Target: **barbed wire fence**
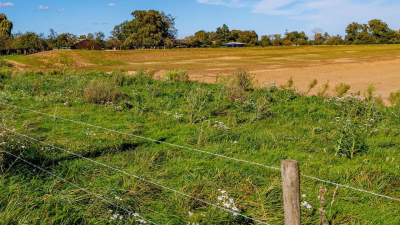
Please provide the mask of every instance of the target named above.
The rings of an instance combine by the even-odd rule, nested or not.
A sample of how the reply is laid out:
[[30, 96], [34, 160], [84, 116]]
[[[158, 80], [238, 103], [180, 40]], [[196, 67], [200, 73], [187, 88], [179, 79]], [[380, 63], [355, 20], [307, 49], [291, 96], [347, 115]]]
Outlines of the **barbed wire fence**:
[[[224, 155], [206, 151], [198, 149], [180, 145], [154, 139], [138, 135], [128, 133], [119, 131], [112, 129], [99, 126], [79, 121], [57, 116], [17, 106], [1, 102], [0, 104], [10, 107], [39, 114], [57, 119], [66, 121], [103, 130], [140, 139], [155, 143], [168, 145], [170, 146], [188, 150], [202, 153], [234, 161], [238, 162], [245, 163], [270, 169], [280, 171], [281, 169], [277, 167], [263, 164], [246, 160], [240, 159], [235, 158]], [[385, 195], [375, 193], [371, 191], [366, 190], [335, 182], [327, 180], [304, 174], [300, 174], [300, 176], [317, 181], [353, 190], [388, 199], [400, 202], [400, 199]]]
[[87, 189], [81, 187], [47, 170], [28, 161], [21, 157], [4, 150], [0, 150], [0, 152], [3, 152], [14, 157], [18, 160], [20, 160], [29, 165], [35, 167], [35, 168], [44, 172], [62, 181], [91, 195], [111, 205], [128, 213], [128, 215], [137, 217], [146, 222], [146, 223], [155, 224], [157, 224], [141, 216], [137, 213], [131, 211], [121, 206], [110, 201], [103, 197], [92, 192]]
[[[240, 213], [237, 211], [224, 207], [218, 205], [171, 188], [148, 179], [129, 173], [125, 171], [94, 160], [45, 142], [33, 137], [18, 132], [10, 129], [0, 124], [0, 129], [2, 129], [13, 134], [38, 143], [67, 153], [79, 158], [104, 167], [114, 171], [139, 180], [149, 184], [194, 200], [226, 212], [234, 215], [238, 215], [242, 217], [260, 224], [268, 224], [265, 222]], [[236, 158], [199, 149], [185, 146], [138, 135], [128, 133], [79, 121], [58, 116], [49, 114], [34, 110], [1, 102], [0, 105], [2, 105], [42, 115], [65, 121], [82, 125], [99, 129], [148, 141], [169, 146], [209, 155], [241, 163], [243, 163], [266, 168], [276, 171], [281, 171], [281, 168], [264, 164]], [[154, 224], [155, 223], [142, 217], [136, 213], [134, 213], [116, 204], [111, 202], [104, 198], [76, 185], [61, 177], [36, 165], [35, 165], [24, 159], [7, 151], [0, 151], [10, 155], [28, 164], [49, 174], [54, 177], [63, 181], [92, 195], [101, 200], [116, 207], [149, 223]], [[300, 174], [300, 176], [319, 182], [321, 182], [336, 186], [345, 188], [394, 201], [400, 202], [400, 199], [386, 195], [374, 193], [374, 192], [327, 180], [304, 174]]]
[[[45, 142], [41, 141], [37, 139], [18, 132], [12, 130], [5, 127], [0, 124], [0, 129], [2, 129], [22, 137], [36, 142], [58, 150], [63, 151], [67, 153], [90, 162], [107, 168], [142, 181], [158, 187], [175, 193], [208, 205], [219, 209], [225, 211], [234, 215], [238, 215], [244, 218], [251, 220], [260, 224], [264, 224], [268, 225], [268, 224], [260, 220], [255, 219], [245, 215], [233, 210], [208, 202], [204, 200], [187, 194], [157, 183], [133, 174], [127, 172], [117, 168], [108, 165], [91, 159], [67, 150]], [[29, 164], [32, 165], [34, 164]]]

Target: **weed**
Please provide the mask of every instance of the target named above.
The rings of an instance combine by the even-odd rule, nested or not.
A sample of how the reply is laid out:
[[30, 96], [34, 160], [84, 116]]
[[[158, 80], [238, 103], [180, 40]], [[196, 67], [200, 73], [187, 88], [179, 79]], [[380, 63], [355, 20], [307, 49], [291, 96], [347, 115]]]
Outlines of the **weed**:
[[231, 102], [240, 101], [244, 101], [247, 99], [248, 95], [246, 91], [253, 89], [254, 81], [254, 75], [252, 74], [247, 70], [241, 67], [239, 67], [229, 76], [228, 77], [226, 82], [225, 80], [226, 88], [226, 96], [227, 100]]
[[114, 84], [121, 87], [126, 85], [127, 83], [127, 79], [128, 81], [126, 74], [122, 72], [114, 72], [113, 74]]
[[167, 72], [163, 74], [163, 80], [169, 82], [188, 82], [189, 80], [189, 76], [187, 71], [185, 70], [177, 70], [179, 71], [173, 70], [175, 71], [167, 71]]
[[366, 134], [364, 133], [362, 129], [359, 129], [359, 125], [351, 119], [344, 120], [339, 118], [339, 126], [337, 130], [335, 150], [335, 156], [343, 156], [348, 158], [353, 159], [356, 154], [363, 152], [368, 149], [365, 139]]
[[397, 92], [391, 92], [390, 94], [389, 101], [392, 105], [396, 106], [400, 106], [400, 90], [395, 91]]
[[318, 83], [318, 80], [316, 79], [315, 79], [308, 85], [308, 89], [307, 94], [311, 92], [312, 88], [313, 90], [314, 88]]
[[189, 122], [192, 123], [199, 121], [201, 116], [202, 116], [203, 112], [207, 105], [209, 101], [209, 94], [208, 90], [200, 88], [196, 88], [196, 89], [190, 91], [186, 94], [187, 111], [189, 118]]
[[345, 94], [350, 90], [351, 86], [347, 84], [343, 83], [340, 83], [336, 85], [334, 89], [337, 94], [337, 97], [343, 97], [344, 95]]
[[146, 77], [151, 78], [151, 79], [154, 78], [155, 72], [155, 70], [153, 69], [148, 69], [146, 72]]
[[370, 102], [374, 100], [374, 94], [376, 90], [375, 86], [372, 82], [366, 89], [364, 95], [366, 101]]
[[114, 86], [109, 83], [99, 80], [93, 80], [85, 87], [83, 92], [84, 98], [84, 99], [90, 103], [100, 104], [104, 104], [108, 102], [114, 102], [118, 101], [121, 96], [121, 92]]
[[330, 87], [329, 84], [329, 79], [324, 85], [323, 83], [322, 90], [319, 91], [317, 95], [319, 97], [325, 97], [326, 92], [328, 91]]

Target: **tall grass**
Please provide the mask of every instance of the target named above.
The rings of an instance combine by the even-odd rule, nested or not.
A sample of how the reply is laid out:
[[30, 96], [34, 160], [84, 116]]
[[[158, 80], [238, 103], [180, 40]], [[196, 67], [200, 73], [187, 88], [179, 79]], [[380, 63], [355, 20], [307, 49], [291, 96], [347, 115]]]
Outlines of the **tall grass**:
[[[51, 114], [133, 134], [267, 165], [278, 167], [282, 159], [295, 159], [300, 162], [301, 173], [399, 198], [400, 192], [396, 187], [400, 182], [398, 166], [400, 139], [398, 108], [381, 106], [373, 101], [366, 101], [354, 95], [338, 98], [309, 97], [292, 88], [282, 88], [272, 83], [256, 90], [247, 85], [236, 85], [237, 90], [243, 90], [242, 100], [231, 100], [227, 84], [205, 84], [193, 82], [170, 82], [120, 74], [89, 73], [66, 76], [18, 75], [1, 80], [0, 101]], [[1, 125], [147, 179], [216, 204], [223, 204], [221, 190], [226, 193], [241, 213], [274, 224], [283, 220], [281, 183], [278, 172], [201, 153], [148, 141], [7, 107], [0, 106]], [[0, 130], [0, 150], [10, 151], [70, 181], [159, 224], [185, 224], [189, 223], [210, 224], [248, 224], [252, 222], [155, 186], [76, 158], [66, 153]], [[134, 224], [137, 219], [110, 205], [105, 203], [14, 158], [0, 152], [0, 220], [6, 224], [88, 224], [92, 223], [113, 224]], [[302, 207], [302, 223], [317, 224], [322, 221], [332, 224], [396, 224], [400, 220], [398, 203], [345, 188], [326, 185], [326, 191], [321, 192], [321, 183], [303, 178], [301, 186], [302, 202], [307, 202], [312, 208]], [[326, 200], [321, 204], [321, 195]], [[320, 214], [319, 207], [326, 212]]]

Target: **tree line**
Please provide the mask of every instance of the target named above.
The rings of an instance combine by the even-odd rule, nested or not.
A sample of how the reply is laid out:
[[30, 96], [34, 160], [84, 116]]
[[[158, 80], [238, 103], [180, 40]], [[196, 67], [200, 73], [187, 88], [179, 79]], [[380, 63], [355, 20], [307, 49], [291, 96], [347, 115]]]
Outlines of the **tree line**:
[[82, 35], [78, 36], [70, 33], [63, 33], [59, 34], [51, 28], [48, 36], [33, 32], [19, 33], [12, 33], [13, 28], [13, 23], [9, 20], [5, 14], [0, 14], [0, 50], [2, 54], [9, 54], [13, 53], [22, 54], [26, 54], [55, 49], [60, 49], [69, 48], [75, 44], [80, 40], [86, 40], [90, 41], [91, 45], [97, 44], [101, 45], [103, 49], [128, 49], [190, 47], [217, 47], [229, 42], [243, 42], [247, 47], [258, 46], [282, 46], [305, 45], [333, 45], [356, 44], [400, 44], [400, 30], [393, 30], [389, 28], [388, 24], [378, 19], [374, 19], [365, 24], [361, 24], [354, 22], [350, 23], [346, 28], [346, 36], [331, 35], [319, 28], [312, 29], [313, 36], [308, 37], [304, 31], [287, 31], [283, 34], [262, 35], [260, 39], [259, 36], [254, 30], [232, 30], [225, 24], [213, 31], [200, 30], [193, 35], [189, 36], [182, 40], [176, 39], [177, 35], [177, 30], [175, 27], [175, 17], [156, 10], [137, 10], [132, 13], [132, 20], [124, 22], [114, 27], [110, 37], [106, 39], [105, 33], [99, 31], [93, 34]]

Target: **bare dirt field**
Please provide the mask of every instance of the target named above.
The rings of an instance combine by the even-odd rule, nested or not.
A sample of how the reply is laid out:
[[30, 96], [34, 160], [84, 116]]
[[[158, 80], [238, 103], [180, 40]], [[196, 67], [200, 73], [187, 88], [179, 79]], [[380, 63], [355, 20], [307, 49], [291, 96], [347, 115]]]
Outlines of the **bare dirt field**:
[[[260, 86], [268, 83], [275, 82], [279, 85], [284, 84], [292, 77], [295, 85], [299, 90], [308, 91], [308, 86], [315, 78], [319, 82], [317, 86], [310, 94], [314, 94], [320, 90], [323, 84], [329, 82], [330, 88], [329, 94], [333, 96], [335, 94], [333, 90], [335, 85], [342, 82], [351, 85], [351, 92], [355, 93], [359, 92], [362, 94], [366, 87], [372, 83], [376, 86], [376, 94], [381, 96], [385, 99], [393, 92], [400, 89], [400, 56], [392, 59], [382, 58], [378, 58], [374, 60], [332, 60], [329, 62], [324, 61], [318, 62], [307, 62], [295, 65], [269, 65], [251, 66], [245, 67], [255, 74]], [[223, 76], [232, 72], [236, 68], [212, 68], [212, 69], [192, 71], [191, 79], [211, 83], [216, 82], [216, 72]]]
[[351, 91], [355, 93], [359, 92], [363, 93], [366, 87], [373, 82], [376, 87], [376, 93], [386, 99], [392, 91], [400, 90], [400, 45], [371, 45], [369, 46], [324, 46], [248, 48], [234, 49], [221, 48], [217, 49], [184, 49], [162, 50], [118, 51], [51, 51], [28, 56], [14, 56], [7, 58], [20, 68], [27, 68], [44, 70], [59, 67], [66, 67], [80, 71], [98, 71], [109, 72], [122, 69], [132, 75], [140, 68], [156, 70], [156, 75], [161, 76], [165, 71], [183, 69], [188, 71], [191, 79], [199, 81], [212, 83], [216, 81], [216, 75], [225, 76], [231, 73], [240, 65], [255, 74], [260, 85], [273, 82], [280, 84], [285, 84], [291, 76], [295, 85], [299, 90], [306, 91], [310, 82], [316, 78], [319, 83], [314, 90], [314, 94], [321, 88], [323, 83], [329, 82], [330, 90], [329, 94], [334, 95], [333, 89], [335, 85], [341, 82], [351, 85]]

